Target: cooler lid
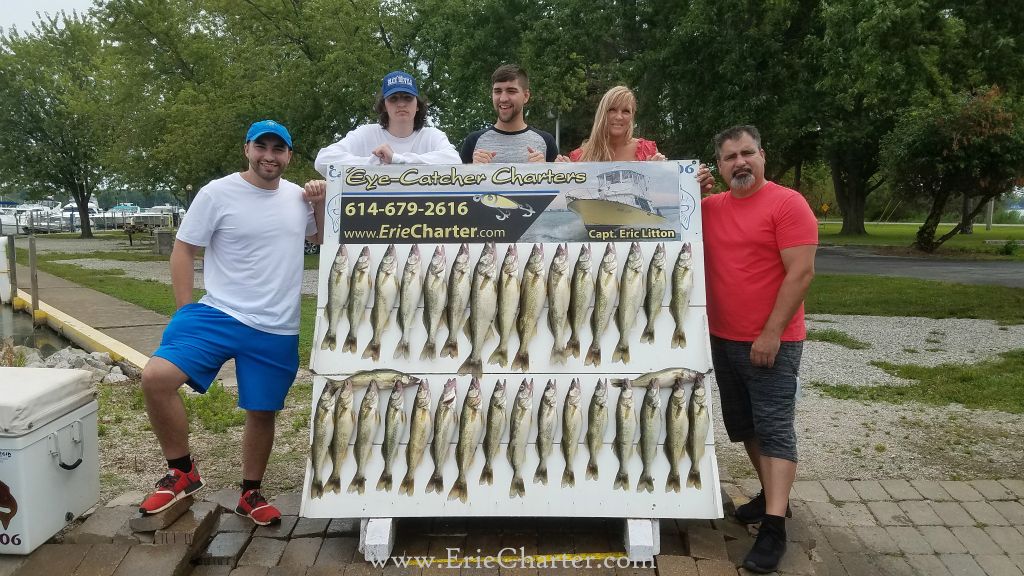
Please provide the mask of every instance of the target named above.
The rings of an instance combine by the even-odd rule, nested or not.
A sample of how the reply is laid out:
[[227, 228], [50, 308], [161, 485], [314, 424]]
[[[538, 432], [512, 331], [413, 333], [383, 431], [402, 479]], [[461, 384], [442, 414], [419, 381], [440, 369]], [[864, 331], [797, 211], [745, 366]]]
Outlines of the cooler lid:
[[91, 372], [74, 369], [0, 367], [0, 437], [18, 437], [32, 431], [73, 410], [90, 402], [97, 394], [91, 382]]

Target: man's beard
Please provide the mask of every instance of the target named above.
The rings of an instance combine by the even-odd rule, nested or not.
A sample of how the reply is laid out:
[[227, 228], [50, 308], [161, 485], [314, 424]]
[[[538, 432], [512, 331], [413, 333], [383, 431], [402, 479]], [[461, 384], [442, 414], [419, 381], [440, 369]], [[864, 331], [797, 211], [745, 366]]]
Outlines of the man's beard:
[[734, 174], [731, 181], [731, 187], [733, 190], [744, 191], [748, 190], [753, 186], [756, 181], [752, 173], [746, 172], [748, 173]]

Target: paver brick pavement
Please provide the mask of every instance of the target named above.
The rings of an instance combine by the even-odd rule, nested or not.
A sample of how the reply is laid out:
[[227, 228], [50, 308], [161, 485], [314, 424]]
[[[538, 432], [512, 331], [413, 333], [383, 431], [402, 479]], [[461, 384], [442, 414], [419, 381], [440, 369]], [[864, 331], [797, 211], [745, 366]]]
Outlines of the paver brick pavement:
[[950, 529], [956, 537], [961, 541], [970, 553], [975, 554], [1000, 554], [1004, 551], [982, 529], [972, 526], [965, 527], [954, 527]]
[[923, 498], [919, 492], [906, 480], [902, 479], [888, 479], [879, 481], [885, 490], [891, 495], [894, 500], [922, 500]]
[[795, 481], [793, 487], [794, 493], [797, 499], [807, 502], [829, 502], [830, 500], [828, 493], [819, 481]]
[[909, 555], [905, 556], [908, 563], [922, 576], [949, 576], [950, 572], [946, 566], [937, 555], [931, 554], [925, 555]]
[[942, 524], [950, 527], [965, 526], [973, 526], [977, 521], [965, 510], [959, 502], [932, 502], [931, 506], [938, 517], [942, 520]]
[[287, 539], [291, 534], [297, 523], [298, 519], [296, 516], [282, 516], [279, 522], [269, 525], [257, 527], [254, 536], [277, 539]]
[[688, 556], [670, 555], [663, 554], [656, 557], [657, 569], [659, 576], [698, 576], [698, 571], [696, 563], [694, 559]]
[[1001, 555], [978, 555], [973, 558], [984, 570], [988, 576], [1021, 576], [1022, 572], [1009, 556]]
[[1024, 505], [1017, 501], [994, 501], [990, 503], [997, 512], [1013, 525], [1018, 526], [1024, 526]]
[[1010, 524], [993, 506], [986, 502], [963, 502], [962, 506], [976, 521], [987, 525], [996, 526], [1006, 526]]
[[728, 552], [726, 548], [724, 536], [721, 532], [708, 528], [694, 527], [687, 530], [687, 539], [689, 555], [695, 558], [699, 558], [721, 560], [729, 560]]
[[201, 564], [224, 565], [234, 567], [249, 542], [250, 534], [242, 532], [222, 532], [215, 535], [213, 539], [203, 552], [198, 555], [197, 563]]
[[18, 576], [57, 575], [72, 574], [84, 558], [92, 544], [43, 544], [31, 554], [15, 573]]
[[850, 483], [844, 480], [822, 480], [821, 484], [831, 498], [836, 501], [843, 502], [858, 502], [862, 499]]
[[1004, 485], [996, 480], [973, 480], [968, 483], [983, 496], [986, 501], [1014, 500], [1018, 498], [1015, 494]]
[[969, 552], [964, 546], [962, 542], [947, 528], [943, 526], [922, 526], [917, 528], [936, 553], [945, 554], [965, 553]]
[[968, 483], [963, 481], [939, 481], [943, 488], [955, 499], [962, 502], [977, 501], [984, 500], [984, 497]]
[[853, 576], [866, 576], [876, 574], [878, 570], [871, 560], [871, 555], [863, 553], [837, 553], [840, 560], [847, 573]]
[[906, 527], [892, 526], [885, 529], [905, 554], [929, 554], [933, 553], [933, 549], [916, 527]]
[[880, 525], [885, 526], [908, 526], [912, 523], [904, 511], [897, 503], [889, 501], [870, 501], [865, 504], [877, 520]]
[[939, 502], [955, 500], [938, 481], [925, 479], [915, 479], [910, 481], [911, 485], [927, 500]]
[[904, 501], [898, 503], [899, 508], [904, 512], [912, 525], [922, 526], [923, 525], [942, 525], [943, 521], [936, 513], [930, 502], [921, 500], [923, 501]]
[[261, 566], [272, 567], [278, 564], [287, 545], [287, 541], [272, 538], [258, 537], [253, 537], [238, 562], [238, 566]]
[[849, 482], [860, 498], [866, 502], [890, 500], [890, 496], [884, 489], [878, 481], [874, 480], [857, 480]]
[[1013, 493], [1017, 499], [1024, 499], [1024, 480], [1018, 479], [1004, 479], [999, 482]]
[[25, 562], [26, 557], [22, 556], [0, 555], [0, 576], [13, 576], [18, 569]]
[[189, 576], [229, 576], [232, 570], [231, 566], [215, 565], [200, 565], [195, 567], [194, 567]]
[[126, 555], [131, 545], [124, 543], [109, 543], [105, 544], [93, 544], [74, 573], [75, 576], [110, 576]]
[[737, 568], [733, 563], [727, 560], [705, 559], [698, 559], [697, 564], [698, 572], [699, 576], [737, 576]]
[[288, 541], [279, 562], [279, 566], [288, 566], [293, 567], [314, 565], [316, 558], [323, 543], [323, 538], [319, 537], [312, 538], [294, 538]]
[[[323, 565], [327, 566], [351, 563], [355, 556], [358, 545], [358, 539], [351, 537], [338, 537], [325, 539], [314, 565], [318, 566]], [[397, 546], [395, 549], [395, 554], [403, 554]]]
[[191, 569], [189, 562], [190, 553], [188, 546], [182, 544], [166, 545], [139, 544], [131, 547], [114, 572], [112, 576], [186, 576]]
[[983, 575], [984, 571], [978, 564], [972, 556], [968, 554], [948, 554], [939, 556], [942, 561], [953, 576], [976, 576]]
[[1007, 554], [1024, 553], [1024, 534], [1017, 530], [1011, 527], [990, 526], [983, 529]]
[[873, 552], [884, 554], [900, 554], [900, 548], [889, 534], [884, 527], [878, 526], [861, 526], [852, 528], [857, 537], [862, 542]]

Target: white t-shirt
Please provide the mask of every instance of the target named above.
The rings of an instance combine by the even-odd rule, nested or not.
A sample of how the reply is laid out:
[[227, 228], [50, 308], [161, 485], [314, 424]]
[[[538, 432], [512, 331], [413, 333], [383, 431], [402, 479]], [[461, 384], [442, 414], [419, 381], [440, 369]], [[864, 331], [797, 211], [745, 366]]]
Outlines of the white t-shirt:
[[303, 200], [301, 187], [282, 179], [277, 190], [266, 190], [250, 184], [238, 172], [213, 181], [201, 188], [185, 216], [177, 233], [177, 239], [189, 244], [205, 247], [204, 280], [207, 293], [199, 302], [218, 309], [251, 327], [272, 334], [293, 335], [299, 333], [304, 238], [317, 232], [312, 206]]
[[392, 164], [461, 164], [461, 157], [442, 131], [432, 127], [425, 127], [404, 138], [395, 137], [378, 124], [365, 124], [351, 131], [341, 140], [319, 151], [314, 165], [317, 171], [327, 178], [330, 165], [371, 165], [380, 163], [380, 159], [370, 153], [381, 144], [389, 144], [394, 153]]

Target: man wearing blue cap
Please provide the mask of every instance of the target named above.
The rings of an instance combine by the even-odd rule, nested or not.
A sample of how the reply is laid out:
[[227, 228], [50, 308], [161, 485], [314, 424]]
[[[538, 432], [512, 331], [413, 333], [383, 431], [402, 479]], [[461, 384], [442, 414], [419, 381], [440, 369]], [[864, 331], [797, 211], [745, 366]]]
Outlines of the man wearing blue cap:
[[[340, 141], [320, 150], [314, 164], [318, 172], [327, 177], [331, 166], [386, 164], [461, 164], [460, 156], [443, 132], [435, 128], [426, 126], [427, 102], [419, 93], [415, 79], [405, 71], [392, 71], [383, 78], [381, 89], [376, 101], [375, 110], [379, 114], [378, 123], [363, 125], [351, 131]], [[307, 189], [325, 189], [325, 183], [321, 181], [307, 183]]]
[[[242, 441], [242, 494], [235, 511], [262, 526], [279, 521], [282, 514], [260, 494], [260, 486], [273, 444], [276, 413], [280, 410], [298, 369], [298, 340], [304, 239], [319, 245], [323, 226], [324, 194], [306, 190], [280, 177], [292, 158], [292, 140], [286, 127], [269, 119], [250, 125], [243, 149], [248, 162], [247, 170], [215, 180], [200, 189], [178, 231], [170, 262], [174, 297], [178, 308], [165, 330], [162, 341], [143, 371], [142, 384], [147, 413], [170, 469], [140, 506], [141, 514], [158, 513], [204, 486], [189, 450], [187, 417], [178, 389], [185, 384], [205, 394], [225, 361], [234, 358], [238, 383], [238, 405], [247, 412]], [[206, 295], [193, 303], [194, 259], [201, 248], [205, 249], [203, 270]]]

